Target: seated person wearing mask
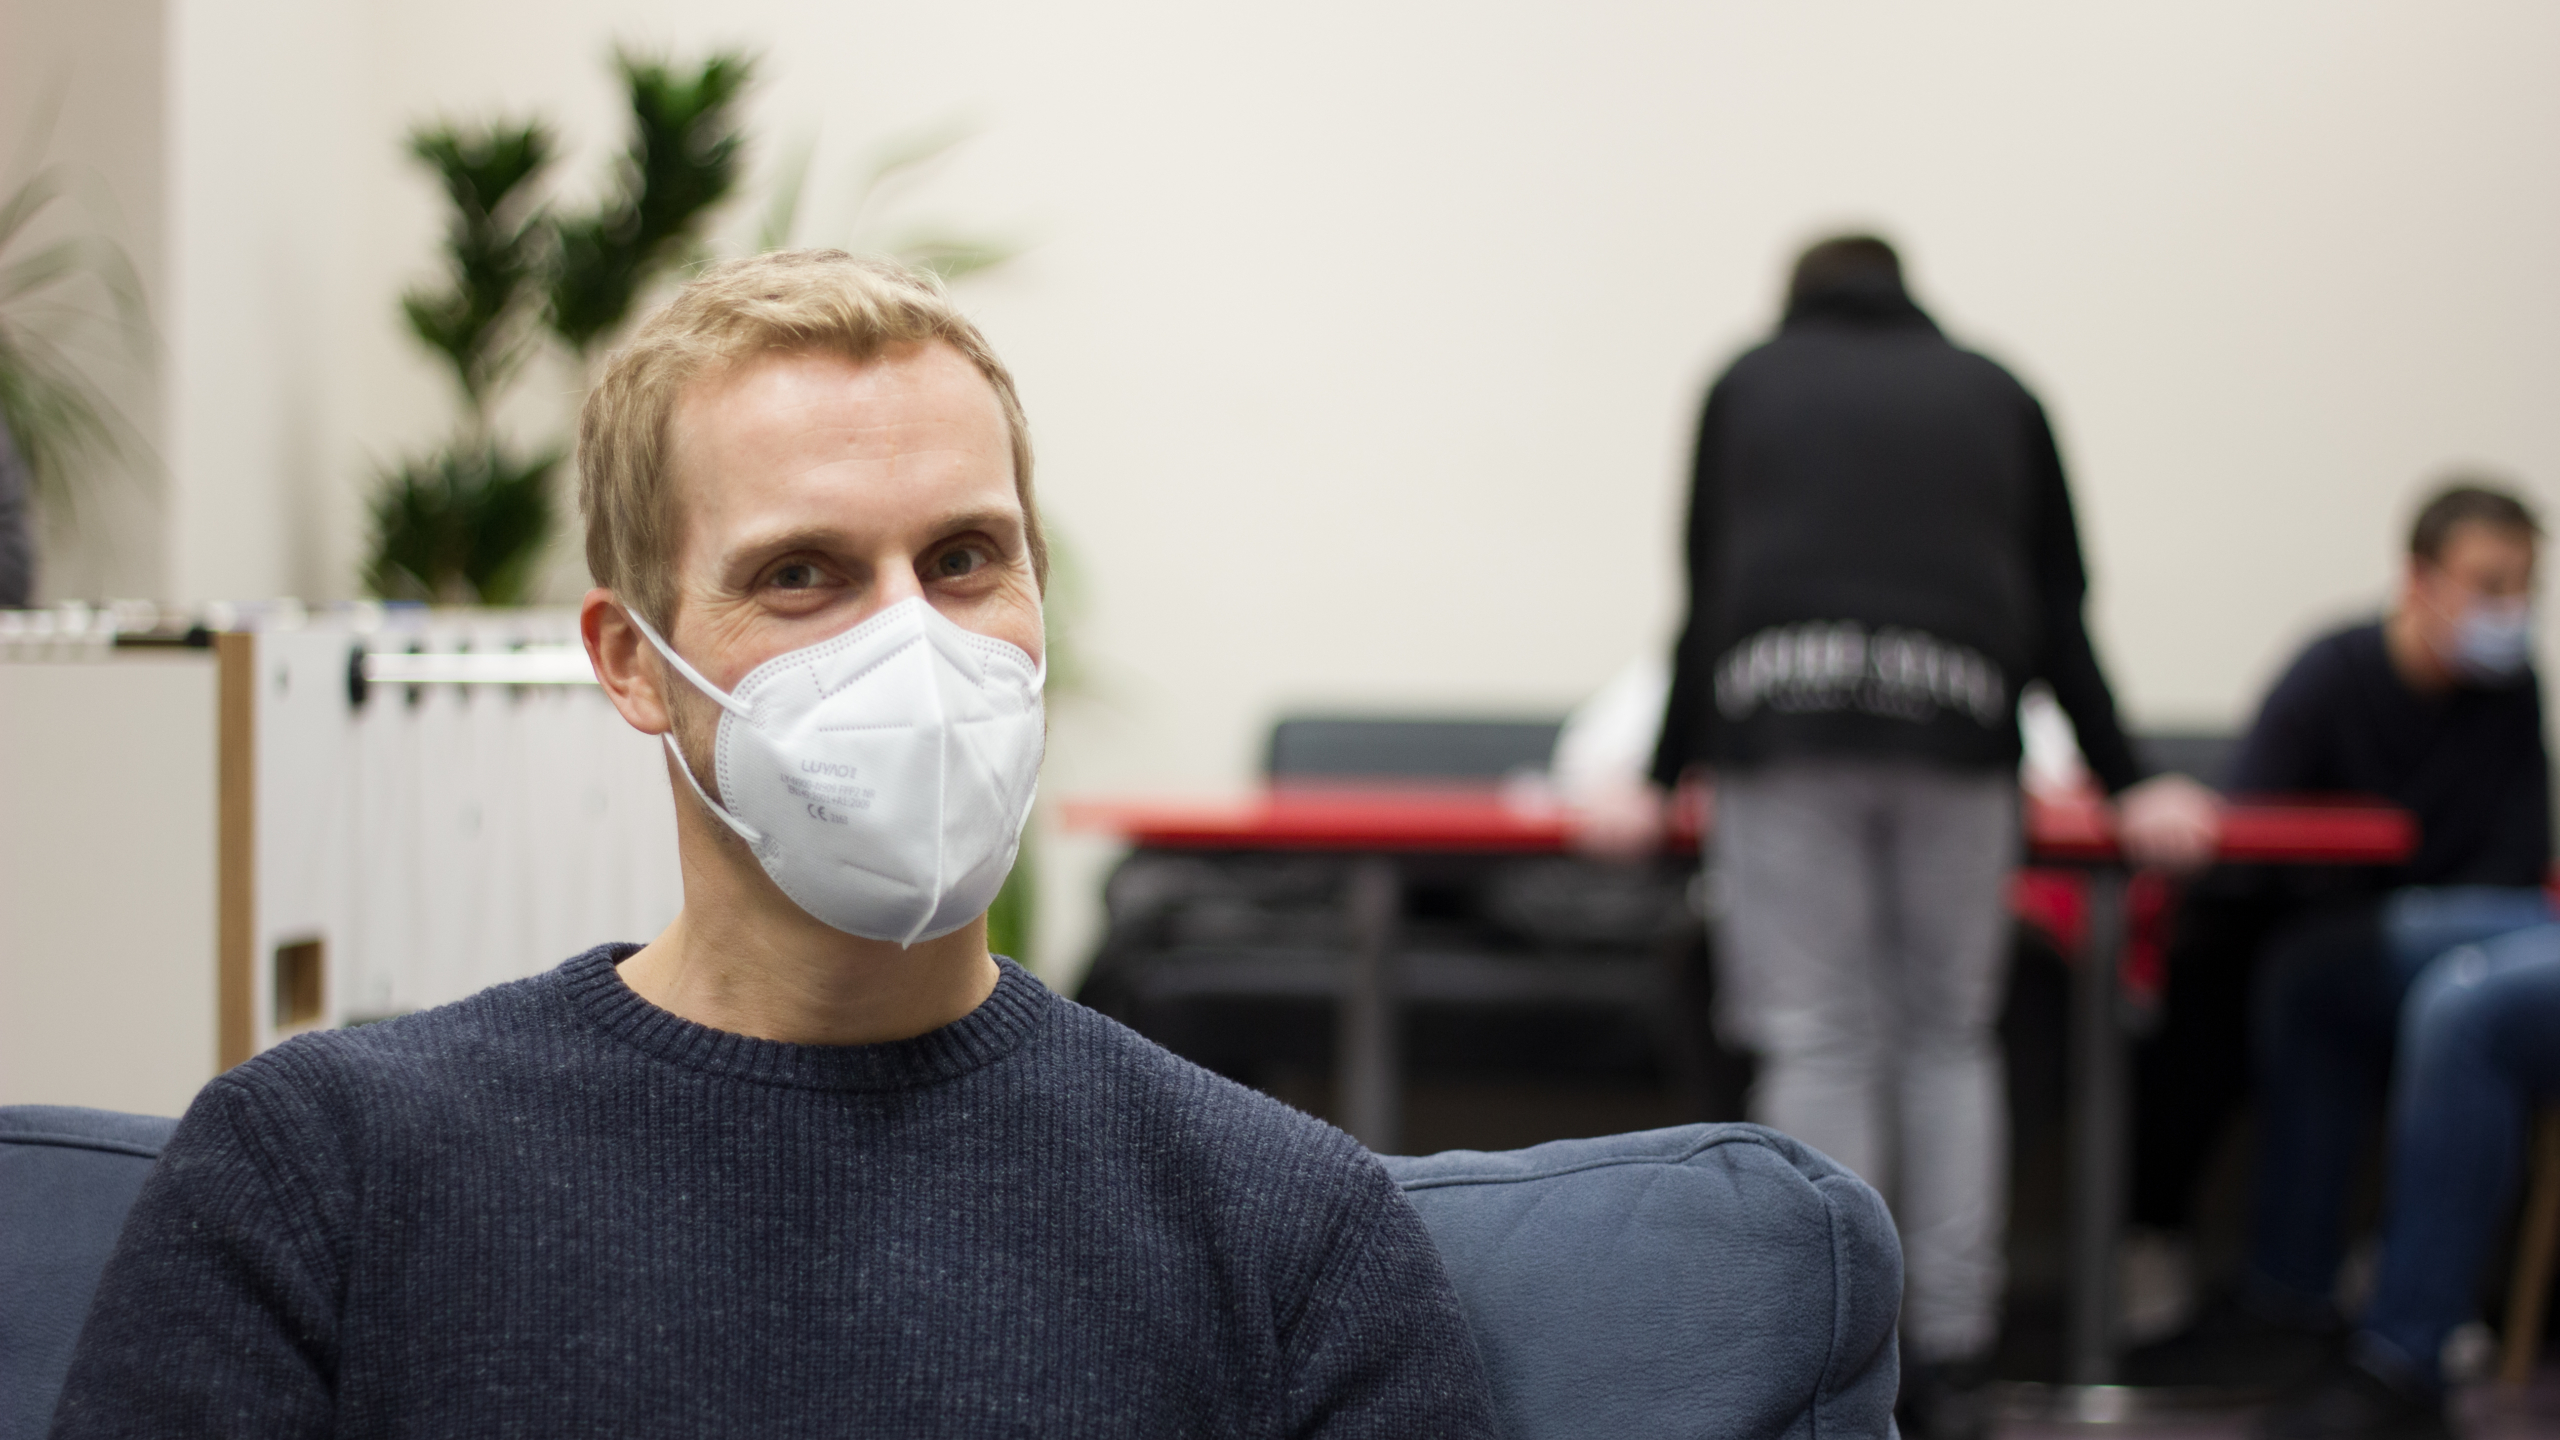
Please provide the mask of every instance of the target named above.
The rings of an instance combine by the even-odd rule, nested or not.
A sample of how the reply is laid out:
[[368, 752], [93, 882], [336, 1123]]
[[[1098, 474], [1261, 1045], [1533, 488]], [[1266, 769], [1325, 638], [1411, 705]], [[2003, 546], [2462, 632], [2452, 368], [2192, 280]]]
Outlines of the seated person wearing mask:
[[[2378, 797], [2412, 811], [2418, 823], [2418, 851], [2395, 871], [2327, 877], [2328, 894], [2286, 897], [2290, 915], [2272, 928], [2257, 964], [2248, 1033], [2260, 1104], [2250, 1244], [2243, 1282], [2186, 1330], [2129, 1356], [2126, 1378], [2147, 1384], [2270, 1385], [2298, 1381], [2334, 1349], [2340, 1323], [2329, 1297], [2344, 1249], [2343, 1217], [2362, 1139], [2389, 1079], [2402, 1001], [2421, 968], [2446, 950], [2551, 919], [2542, 886], [2550, 861], [2549, 777], [2537, 680], [2530, 666], [2529, 611], [2539, 529], [2528, 508], [2506, 492], [2464, 483], [2441, 491], [2423, 507], [2413, 528], [2403, 592], [2390, 618], [2341, 630], [2309, 645], [2277, 684], [2243, 744], [2230, 780], [2234, 793], [2297, 795], [2327, 792]], [[2177, 1027], [2202, 1028], [2182, 1012], [2181, 961], [2173, 959], [2165, 1040], [2148, 1057], [2145, 1127], [2155, 1133], [2170, 1116], [2203, 1125], [2159, 1080], [2175, 1064]], [[2209, 885], [2273, 885], [2278, 878], [2220, 874]]]
[[2560, 1093], [2560, 926], [2541, 926], [2446, 952], [2423, 969], [2405, 1006], [2391, 1096], [2389, 1181], [2375, 1284], [2342, 1355], [2260, 1418], [2258, 1433], [2267, 1440], [2389, 1440], [2393, 1437], [2450, 1437], [2440, 1353], [2452, 1331], [2475, 1315], [2480, 1283], [2517, 1190], [2527, 1126], [2535, 1107]]
[[591, 571], [581, 626], [600, 681], [627, 722], [666, 743], [685, 891], [682, 913], [647, 946], [608, 945], [454, 1005], [377, 1025], [298, 1037], [213, 1080], [190, 1108], [132, 1212], [73, 1362], [56, 1436], [1024, 1434], [1491, 1435], [1489, 1390], [1431, 1239], [1378, 1162], [1341, 1132], [1191, 1065], [1057, 995], [987, 949], [984, 913], [1011, 865], [1042, 755], [1043, 559], [1024, 424], [1006, 368], [927, 276], [833, 252], [793, 252], [719, 265], [688, 287], [612, 361], [583, 409], [579, 465]]

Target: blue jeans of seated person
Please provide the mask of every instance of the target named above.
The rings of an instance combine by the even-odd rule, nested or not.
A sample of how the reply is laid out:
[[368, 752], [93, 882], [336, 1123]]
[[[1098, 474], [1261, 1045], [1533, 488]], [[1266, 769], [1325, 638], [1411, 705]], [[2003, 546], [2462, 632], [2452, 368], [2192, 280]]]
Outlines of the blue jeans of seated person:
[[2472, 1316], [2483, 1266], [2517, 1184], [2527, 1123], [2536, 1100], [2560, 1095], [2560, 925], [2547, 925], [2449, 951], [2427, 965], [2411, 988], [2401, 1031], [2391, 1104], [2391, 1161], [2384, 1234], [2374, 1290], [2361, 1319], [2357, 1349], [2425, 1385], [2441, 1384], [2438, 1358], [2449, 1333]]
[[2309, 1319], [2330, 1314], [2328, 1300], [2343, 1253], [2342, 1214], [2362, 1141], [2387, 1089], [2404, 1000], [2421, 969], [2446, 951], [2555, 920], [2543, 892], [2519, 887], [2408, 888], [2386, 897], [2380, 908], [2299, 929], [2280, 941], [2262, 971], [2255, 1047], [2260, 1079], [2261, 1130], [2251, 1228], [2249, 1288], [2265, 1307]]

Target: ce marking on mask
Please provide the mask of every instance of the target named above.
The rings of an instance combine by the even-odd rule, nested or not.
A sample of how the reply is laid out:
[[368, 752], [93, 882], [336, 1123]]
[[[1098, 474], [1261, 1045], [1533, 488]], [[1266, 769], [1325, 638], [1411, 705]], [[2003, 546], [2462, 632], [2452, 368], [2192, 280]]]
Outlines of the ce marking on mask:
[[[872, 788], [843, 783], [836, 783], [799, 776], [784, 775], [784, 786], [793, 796], [804, 801], [807, 814], [812, 818], [834, 824], [850, 824], [849, 816], [837, 812], [868, 809], [875, 793]], [[851, 778], [852, 766], [832, 767], [835, 772]]]

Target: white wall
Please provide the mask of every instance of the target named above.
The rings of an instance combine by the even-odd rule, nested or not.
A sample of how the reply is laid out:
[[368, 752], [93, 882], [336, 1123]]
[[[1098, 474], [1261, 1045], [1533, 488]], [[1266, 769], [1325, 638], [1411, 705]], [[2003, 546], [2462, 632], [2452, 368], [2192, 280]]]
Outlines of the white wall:
[[353, 542], [363, 525], [362, 440], [346, 346], [368, 308], [396, 317], [395, 298], [370, 295], [360, 219], [372, 171], [382, 169], [365, 112], [367, 57], [362, 9], [319, 0], [170, 0], [170, 305], [164, 320], [170, 353], [170, 539], [166, 594], [187, 600], [295, 594], [334, 599], [354, 593]]
[[173, 534], [172, 592], [345, 594], [353, 584], [368, 458], [436, 435], [449, 411], [439, 378], [397, 331], [395, 294], [432, 265], [438, 199], [398, 149], [404, 126], [431, 113], [544, 112], [583, 146], [566, 170], [584, 176], [619, 138], [603, 54], [614, 39], [761, 47], [769, 78], [754, 111], [767, 156], [814, 132], [823, 175], [887, 132], [964, 115], [982, 129], [913, 212], [1017, 229], [1037, 246], [965, 294], [1020, 373], [1041, 448], [1044, 498], [1090, 584], [1082, 639], [1101, 664], [1097, 694], [1061, 715], [1047, 793], [1234, 786], [1247, 778], [1274, 709], [1305, 703], [1562, 707], [1674, 624], [1680, 473], [1699, 387], [1767, 324], [1785, 257], [1826, 225], [1876, 223], [1903, 241], [1924, 302], [2043, 391], [2072, 462], [2096, 581], [2096, 632], [2136, 720], [2232, 722], [2308, 629], [2380, 598], [2411, 496], [2450, 461], [2493, 463], [2560, 501], [2560, 90], [2547, 83], [2560, 12], [2540, 3], [2045, 6], [2012, 0], [1883, 3], [1203, 7], [1137, 0], [1066, 6], [455, 1], [437, 6], [171, 0], [179, 124], [176, 463], [188, 501]]

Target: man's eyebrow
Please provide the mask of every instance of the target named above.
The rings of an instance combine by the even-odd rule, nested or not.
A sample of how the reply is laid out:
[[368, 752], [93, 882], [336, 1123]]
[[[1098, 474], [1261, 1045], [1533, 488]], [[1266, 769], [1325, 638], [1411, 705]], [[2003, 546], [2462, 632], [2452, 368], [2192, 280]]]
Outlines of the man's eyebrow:
[[1021, 529], [1024, 520], [1019, 508], [998, 508], [961, 511], [946, 516], [933, 527], [945, 536], [972, 530], [988, 530]]
[[[820, 524], [796, 527], [762, 536], [749, 536], [731, 551], [733, 561], [750, 557], [761, 558], [803, 550], [829, 551], [846, 547], [853, 534], [842, 526]], [[1019, 509], [987, 508], [952, 512], [934, 521], [929, 528], [939, 538], [975, 530], [1000, 532], [1023, 530], [1023, 519]]]
[[847, 532], [840, 527], [818, 525], [800, 527], [742, 539], [730, 552], [731, 561], [748, 558], [758, 559], [799, 550], [832, 550], [840, 547], [847, 537]]

